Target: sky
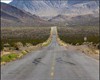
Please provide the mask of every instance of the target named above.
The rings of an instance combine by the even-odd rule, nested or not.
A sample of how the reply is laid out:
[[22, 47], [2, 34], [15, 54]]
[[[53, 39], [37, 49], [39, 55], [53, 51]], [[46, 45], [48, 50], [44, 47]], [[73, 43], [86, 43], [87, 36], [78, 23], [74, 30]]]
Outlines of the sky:
[[13, 0], [1, 0], [1, 2], [8, 3], [12, 1]]

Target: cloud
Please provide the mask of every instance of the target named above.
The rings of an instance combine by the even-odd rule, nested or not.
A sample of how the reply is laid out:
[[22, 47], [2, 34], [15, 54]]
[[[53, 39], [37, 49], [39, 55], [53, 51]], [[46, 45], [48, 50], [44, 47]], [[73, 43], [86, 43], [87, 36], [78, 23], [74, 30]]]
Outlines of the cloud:
[[12, 1], [13, 0], [1, 0], [1, 2], [8, 3]]

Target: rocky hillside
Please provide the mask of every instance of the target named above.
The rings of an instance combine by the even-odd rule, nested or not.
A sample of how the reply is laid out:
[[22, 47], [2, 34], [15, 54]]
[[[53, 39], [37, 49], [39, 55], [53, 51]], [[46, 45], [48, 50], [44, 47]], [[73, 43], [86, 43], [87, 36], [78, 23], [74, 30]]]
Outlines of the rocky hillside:
[[6, 26], [4, 27], [12, 26], [16, 27], [17, 26], [21, 26], [19, 27], [24, 26], [28, 26], [28, 27], [32, 26], [36, 26], [49, 25], [49, 22], [46, 21], [41, 19], [41, 18], [35, 15], [33, 15], [25, 11], [23, 11], [15, 7], [8, 4], [2, 3], [1, 4], [1, 26]]
[[56, 16], [61, 14], [62, 15], [77, 15], [84, 14], [82, 15], [87, 14], [92, 14], [96, 13], [94, 12], [99, 13], [99, 3], [98, 1], [100, 0], [93, 0], [95, 1], [91, 0], [27, 0], [29, 1], [25, 0], [13, 0], [10, 4], [18, 8], [29, 12], [33, 14], [35, 14], [39, 16]]
[[74, 26], [76, 25], [81, 26], [99, 26], [99, 16], [96, 16], [92, 14], [87, 14], [85, 15], [81, 15], [73, 16], [59, 15], [56, 16], [51, 18], [52, 19], [47, 20], [53, 23], [59, 24], [61, 26], [69, 26], [67, 25]]

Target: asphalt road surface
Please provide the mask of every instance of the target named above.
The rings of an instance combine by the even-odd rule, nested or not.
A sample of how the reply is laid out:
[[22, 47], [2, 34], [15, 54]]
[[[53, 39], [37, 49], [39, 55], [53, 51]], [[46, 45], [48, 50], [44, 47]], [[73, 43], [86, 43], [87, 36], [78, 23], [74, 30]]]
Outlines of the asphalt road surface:
[[52, 40], [51, 44], [48, 46], [41, 49], [37, 51], [33, 51], [32, 53], [28, 54], [22, 58], [22, 59], [11, 62], [5, 65], [2, 65], [1, 68], [1, 80], [99, 80], [99, 62], [95, 60], [90, 57], [87, 56], [82, 53], [80, 53], [77, 51], [70, 48], [65, 48], [62, 46], [58, 45], [57, 40], [56, 42], [56, 37], [55, 30], [53, 33]]

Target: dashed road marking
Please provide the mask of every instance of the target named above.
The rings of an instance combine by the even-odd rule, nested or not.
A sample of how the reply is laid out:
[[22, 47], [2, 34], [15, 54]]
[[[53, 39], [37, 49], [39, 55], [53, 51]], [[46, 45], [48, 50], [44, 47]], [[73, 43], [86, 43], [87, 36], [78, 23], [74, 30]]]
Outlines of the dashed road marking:
[[51, 72], [51, 77], [54, 77], [54, 72]]
[[[51, 76], [51, 80], [54, 80], [55, 70], [54, 72], [55, 68], [55, 61], [56, 53], [54, 51], [53, 58], [53, 59], [51, 67], [51, 71], [50, 76]], [[52, 35], [53, 33], [56, 34], [57, 32], [57, 31], [56, 27], [52, 27]]]
[[54, 78], [54, 74], [55, 64], [55, 54], [54, 52], [53, 60], [51, 68], [51, 80], [55, 79]]
[[52, 71], [54, 71], [54, 67], [52, 67]]

